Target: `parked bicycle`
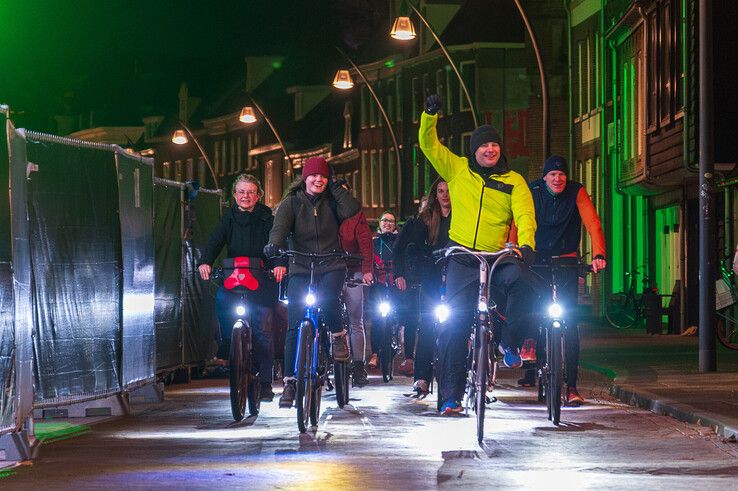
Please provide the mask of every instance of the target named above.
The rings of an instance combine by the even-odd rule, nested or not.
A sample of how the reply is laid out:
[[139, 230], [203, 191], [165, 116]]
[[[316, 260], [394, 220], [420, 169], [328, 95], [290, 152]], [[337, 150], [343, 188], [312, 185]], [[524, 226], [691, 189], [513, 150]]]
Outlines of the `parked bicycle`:
[[537, 350], [537, 371], [539, 376], [538, 393], [539, 402], [545, 401], [547, 408], [548, 418], [553, 424], [558, 426], [560, 422], [561, 407], [565, 399], [564, 387], [566, 363], [566, 338], [568, 334], [566, 318], [567, 314], [558, 300], [559, 279], [563, 269], [576, 268], [578, 277], [582, 277], [592, 270], [591, 265], [582, 264], [575, 258], [553, 256], [550, 265], [537, 265], [530, 269], [534, 278], [539, 283], [538, 288], [542, 300], [541, 304], [546, 305], [545, 315], [539, 317], [539, 327], [538, 340], [543, 342], [544, 350]]
[[[329, 384], [329, 363], [328, 348], [331, 342], [328, 331], [322, 318], [319, 299], [316, 295], [315, 268], [322, 262], [334, 258], [361, 260], [361, 257], [353, 256], [343, 252], [321, 253], [309, 253], [293, 250], [279, 250], [279, 256], [300, 256], [310, 260], [310, 274], [307, 294], [305, 300], [305, 315], [298, 328], [297, 351], [295, 364], [296, 388], [295, 404], [297, 409], [297, 420], [299, 431], [304, 434], [307, 430], [308, 424], [313, 427], [318, 426], [323, 387]], [[348, 402], [349, 372], [349, 361], [333, 361], [333, 368], [337, 402], [341, 408]]]
[[732, 269], [732, 257], [727, 257], [721, 263], [721, 275], [716, 284], [716, 327], [718, 339], [724, 346], [730, 349], [738, 350], [738, 295], [735, 284], [735, 275]]
[[223, 280], [223, 287], [239, 298], [235, 308], [236, 319], [232, 327], [229, 354], [229, 379], [231, 412], [235, 421], [240, 421], [244, 418], [247, 404], [249, 415], [254, 416], [259, 414], [261, 395], [260, 375], [255, 368], [252, 337], [253, 332], [247, 298], [248, 292], [253, 290], [253, 284], [246, 279], [252, 277], [251, 272], [262, 275], [265, 273], [262, 262], [248, 257], [223, 258], [220, 268], [215, 268], [210, 276], [214, 280]]
[[[637, 270], [643, 268], [636, 268], [630, 272], [626, 272], [624, 284], [627, 285], [627, 289], [622, 292], [613, 293], [608, 296], [605, 305], [605, 316], [607, 320], [613, 327], [621, 329], [629, 328], [639, 323], [645, 316], [645, 305], [643, 294], [637, 293], [637, 277], [640, 273]], [[644, 277], [641, 281], [644, 289], [649, 287], [650, 282], [648, 277]]]
[[[467, 415], [471, 408], [476, 414], [477, 441], [482, 444], [484, 434], [484, 422], [486, 405], [489, 401], [487, 395], [488, 385], [496, 363], [494, 354], [493, 331], [495, 325], [494, 318], [500, 317], [495, 303], [490, 301], [489, 285], [494, 271], [502, 258], [507, 257], [520, 257], [512, 243], [497, 252], [474, 251], [461, 246], [453, 246], [435, 251], [435, 256], [441, 256], [440, 261], [456, 255], [468, 255], [478, 260], [479, 268], [478, 310], [471, 328], [467, 361], [467, 375], [464, 402]], [[435, 309], [439, 323], [445, 321], [450, 313], [447, 305], [443, 302]]]

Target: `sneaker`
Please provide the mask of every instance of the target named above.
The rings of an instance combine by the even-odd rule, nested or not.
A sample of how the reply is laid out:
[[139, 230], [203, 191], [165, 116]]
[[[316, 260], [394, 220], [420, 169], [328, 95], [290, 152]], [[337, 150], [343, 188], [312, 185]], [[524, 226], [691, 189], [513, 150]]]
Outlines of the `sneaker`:
[[503, 363], [506, 367], [511, 368], [520, 368], [522, 365], [522, 361], [517, 348], [508, 347], [504, 347], [500, 343], [499, 348], [500, 353], [504, 355]]
[[522, 347], [520, 351], [520, 356], [523, 361], [532, 362], [536, 362], [536, 343], [535, 339], [529, 338], [524, 341], [524, 342]]
[[342, 362], [349, 361], [350, 357], [350, 348], [348, 342], [348, 337], [345, 332], [342, 334], [333, 336], [332, 350], [333, 360], [338, 362]]
[[418, 395], [424, 395], [429, 393], [429, 385], [427, 381], [422, 379], [421, 379], [414, 381], [413, 387], [413, 391]]
[[536, 380], [535, 375], [536, 371], [533, 369], [524, 370], [526, 371], [524, 377], [518, 380], [518, 385], [522, 387], [536, 387]]
[[403, 375], [410, 377], [414, 375], [414, 360], [410, 358], [406, 358], [398, 367], [398, 372]]
[[361, 388], [365, 386], [369, 383], [368, 379], [368, 375], [366, 370], [364, 366], [364, 362], [360, 361], [354, 361], [352, 369], [352, 374], [353, 384]]
[[448, 399], [442, 406], [440, 412], [440, 416], [447, 416], [461, 413], [464, 410], [459, 401], [452, 399]]
[[279, 400], [279, 408], [288, 408], [292, 407], [294, 400], [296, 392], [296, 379], [292, 379], [285, 381], [283, 391], [281, 396]]
[[568, 406], [580, 406], [585, 402], [578, 392], [576, 387], [568, 387], [567, 391], [566, 404]]
[[269, 383], [262, 383], [260, 389], [260, 399], [263, 401], [268, 401], [268, 402], [272, 401], [275, 395], [271, 384]]
[[370, 357], [370, 358], [366, 366], [369, 368], [374, 369], [378, 367], [378, 355], [374, 352]]

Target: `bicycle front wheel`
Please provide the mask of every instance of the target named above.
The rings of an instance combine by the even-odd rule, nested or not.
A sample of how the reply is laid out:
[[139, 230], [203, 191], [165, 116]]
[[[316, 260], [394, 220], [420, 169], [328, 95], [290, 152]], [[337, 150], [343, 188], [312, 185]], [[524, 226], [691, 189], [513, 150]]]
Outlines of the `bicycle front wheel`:
[[483, 443], [484, 431], [484, 421], [486, 409], [486, 396], [488, 383], [489, 369], [489, 334], [487, 327], [483, 322], [479, 324], [475, 342], [476, 346], [475, 361], [475, 406], [477, 429], [477, 439], [479, 444]]
[[393, 328], [392, 323], [388, 318], [384, 318], [380, 323], [382, 331], [382, 338], [379, 350], [379, 358], [382, 375], [385, 383], [389, 382], [393, 377], [393, 365], [395, 352], [393, 347], [392, 330]]
[[605, 315], [607, 320], [613, 327], [622, 329], [632, 327], [638, 320], [638, 312], [634, 301], [631, 297], [624, 293], [620, 292], [609, 295], [606, 302], [605, 309]]
[[313, 326], [310, 321], [305, 321], [301, 323], [298, 335], [298, 348], [296, 360], [296, 394], [295, 403], [297, 411], [297, 422], [299, 430], [302, 434], [306, 432], [309, 420], [313, 394], [312, 354], [313, 339], [314, 335]]
[[349, 402], [349, 368], [348, 366], [349, 362], [343, 361], [342, 362], [334, 361], [334, 375], [336, 394], [336, 398], [339, 408], [343, 408]]
[[230, 399], [232, 415], [235, 421], [240, 421], [244, 418], [249, 386], [249, 377], [246, 371], [246, 364], [244, 358], [245, 353], [244, 346], [244, 333], [243, 324], [237, 324], [232, 329], [230, 345], [229, 360]]
[[551, 327], [550, 338], [550, 350], [548, 353], [549, 367], [547, 388], [546, 393], [546, 398], [548, 409], [550, 419], [554, 425], [558, 426], [560, 421], [561, 408], [562, 404], [563, 372], [563, 353], [564, 347], [561, 327], [557, 328]]

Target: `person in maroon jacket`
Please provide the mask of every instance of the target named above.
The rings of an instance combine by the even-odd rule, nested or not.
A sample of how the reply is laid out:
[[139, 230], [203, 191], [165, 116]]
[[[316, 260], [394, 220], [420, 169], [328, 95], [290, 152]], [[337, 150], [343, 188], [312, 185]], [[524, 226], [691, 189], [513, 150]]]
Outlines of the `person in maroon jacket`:
[[[342, 222], [339, 229], [339, 236], [343, 250], [353, 255], [361, 255], [363, 259], [360, 264], [347, 264], [347, 277], [356, 280], [360, 280], [367, 285], [371, 285], [373, 280], [372, 270], [373, 262], [372, 234], [363, 211], [359, 211], [358, 213]], [[362, 388], [369, 382], [365, 365], [365, 335], [363, 311], [364, 301], [364, 286], [343, 286], [343, 296], [349, 319], [349, 333], [351, 346], [353, 384]], [[348, 184], [344, 181], [341, 186], [350, 191]]]

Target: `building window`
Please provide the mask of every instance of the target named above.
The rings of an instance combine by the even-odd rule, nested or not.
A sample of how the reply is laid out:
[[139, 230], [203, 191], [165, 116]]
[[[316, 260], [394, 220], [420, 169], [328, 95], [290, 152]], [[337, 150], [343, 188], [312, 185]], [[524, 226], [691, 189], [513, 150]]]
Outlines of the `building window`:
[[402, 106], [403, 98], [400, 94], [401, 86], [401, 79], [398, 75], [395, 80], [396, 80], [395, 87], [395, 103], [396, 107], [395, 112], [395, 117], [397, 122], [402, 122]]
[[369, 206], [370, 202], [370, 181], [369, 166], [368, 159], [369, 161], [369, 156], [367, 151], [362, 151], [361, 156], [361, 178], [362, 182], [361, 189], [361, 198], [363, 206]]
[[241, 136], [238, 136], [236, 140], [236, 165], [235, 174], [239, 174], [243, 168], [243, 160], [242, 156], [243, 144]]
[[361, 106], [360, 107], [360, 118], [361, 128], [366, 128], [368, 125], [368, 108], [367, 99], [368, 95], [366, 86], [362, 86], [360, 92], [360, 102]]
[[180, 160], [176, 160], [175, 163], [175, 173], [174, 180], [179, 182], [183, 182], [183, 168], [182, 161]]
[[456, 93], [455, 86], [458, 85], [456, 75], [449, 69], [445, 69], [446, 75], [446, 83], [445, 106], [445, 115], [451, 115], [454, 111], [454, 94]]
[[360, 180], [359, 175], [359, 171], [357, 170], [351, 174], [351, 178], [349, 182], [351, 182], [352, 189], [352, 193], [355, 198], [358, 198], [358, 192]]
[[584, 113], [583, 96], [584, 63], [584, 44], [581, 40], [577, 42], [577, 111], [577, 115], [581, 117]]
[[276, 199], [277, 195], [275, 178], [274, 171], [274, 161], [271, 159], [265, 163], [264, 169], [265, 171], [264, 186], [265, 202], [268, 206], [272, 206], [276, 204]]
[[[476, 91], [476, 63], [472, 61], [461, 62], [460, 69], [461, 77], [469, 93], [470, 97], [474, 98]], [[463, 89], [460, 85], [459, 90], [459, 100], [460, 102], [459, 106], [461, 111], [467, 111], [471, 110], [468, 103], [466, 96], [463, 91]]]
[[171, 163], [167, 161], [162, 163], [162, 177], [165, 179], [171, 179]]
[[380, 180], [379, 165], [378, 154], [376, 150], [370, 150], [370, 174], [371, 196], [371, 203], [372, 207], [378, 207], [380, 200]]
[[419, 168], [420, 164], [419, 161], [419, 157], [420, 153], [418, 143], [413, 146], [412, 162], [413, 176], [412, 186], [412, 190], [414, 202], [418, 203], [420, 198]]
[[387, 174], [383, 164], [384, 158], [384, 150], [378, 150], [378, 170], [379, 192], [379, 198], [378, 203], [380, 207], [384, 207], [387, 201], [386, 198], [387, 183], [386, 185]]
[[660, 69], [659, 105], [660, 113], [660, 124], [664, 126], [670, 123], [672, 112], [672, 106], [671, 102], [672, 98], [673, 81], [672, 77], [673, 73], [673, 46], [670, 2], [666, 2], [661, 5], [661, 24], [660, 28], [661, 34], [659, 67]]
[[435, 79], [435, 93], [439, 94], [443, 99], [446, 99], [446, 74], [444, 69], [436, 70]]
[[434, 94], [435, 92], [434, 86], [431, 81], [430, 74], [424, 73], [422, 77], [422, 94], [421, 98], [423, 103], [430, 94]]
[[386, 101], [387, 101], [385, 106], [388, 114], [388, 117], [391, 122], [397, 122], [396, 109], [396, 102], [395, 98], [396, 90], [395, 88], [396, 82], [394, 79], [389, 79], [387, 82], [387, 86], [386, 95], [387, 93]]
[[388, 151], [388, 169], [387, 173], [388, 181], [388, 199], [389, 207], [395, 207], [397, 204], [397, 157], [394, 147]]
[[459, 150], [460, 154], [465, 154], [469, 152], [470, 152], [470, 146], [471, 132], [465, 132], [467, 133], [462, 133], [461, 138], [461, 146]]
[[417, 123], [419, 119], [420, 111], [421, 107], [420, 94], [419, 81], [417, 77], [412, 77], [411, 88], [412, 99], [411, 97], [412, 105], [412, 114], [413, 122]]
[[230, 144], [230, 149], [229, 153], [230, 159], [230, 166], [229, 173], [232, 175], [236, 173], [237, 171], [236, 147], [236, 143], [235, 139], [231, 138], [229, 142]]
[[193, 181], [194, 179], [194, 161], [192, 158], [188, 158], [186, 162], [186, 180], [189, 181]]
[[201, 185], [201, 186], [206, 187], [206, 162], [204, 158], [199, 156], [198, 161], [198, 180]]
[[364, 86], [366, 91], [367, 99], [367, 103], [369, 122], [369, 127], [376, 127], [377, 123], [377, 105], [368, 87]]

